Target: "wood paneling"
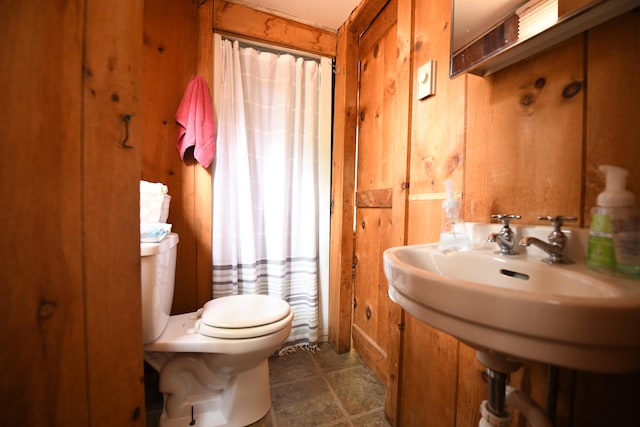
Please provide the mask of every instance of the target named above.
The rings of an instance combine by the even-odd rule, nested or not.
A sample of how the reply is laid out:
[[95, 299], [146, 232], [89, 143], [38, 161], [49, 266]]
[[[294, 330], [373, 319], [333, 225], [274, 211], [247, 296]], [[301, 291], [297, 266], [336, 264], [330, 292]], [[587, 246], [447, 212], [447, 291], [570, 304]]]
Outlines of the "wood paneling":
[[[586, 162], [584, 176], [586, 195], [583, 208], [587, 227], [590, 220], [590, 208], [595, 205], [597, 194], [604, 189], [604, 178], [597, 168], [603, 164], [612, 164], [628, 169], [627, 187], [636, 195], [636, 200], [640, 202], [640, 129], [638, 122], [640, 111], [637, 101], [640, 96], [640, 78], [638, 73], [632, 72], [637, 66], [640, 55], [640, 13], [633, 11], [591, 30], [588, 34], [587, 67], [588, 84], [586, 115]], [[637, 397], [640, 393], [640, 374], [616, 375], [606, 375], [578, 372], [575, 386], [574, 426], [589, 425], [640, 425], [640, 408]]]
[[355, 176], [357, 110], [357, 72], [358, 68], [357, 53], [357, 37], [344, 26], [338, 30], [337, 44], [338, 54], [336, 61], [334, 92], [335, 111], [334, 116], [333, 143], [331, 213], [329, 304], [329, 341], [335, 351], [341, 353], [349, 350], [351, 345], [352, 276], [353, 240], [354, 234], [353, 225]]
[[144, 425], [144, 406], [142, 348], [139, 229], [139, 184], [142, 138], [141, 101], [142, 1], [131, 1], [116, 7], [98, 0], [88, 0], [85, 14], [87, 31], [85, 37], [83, 121], [87, 124], [83, 128], [83, 227], [86, 333], [87, 341], [88, 403], [91, 410], [91, 426]]
[[[201, 307], [212, 298], [212, 182], [211, 169], [206, 169], [202, 167], [194, 167], [194, 202], [195, 206], [194, 213], [194, 221], [196, 240], [196, 307]], [[214, 88], [213, 81], [214, 66], [213, 45], [213, 33], [211, 29], [211, 24], [213, 20], [213, 0], [199, 3], [198, 12], [198, 32], [196, 73], [204, 78], [213, 93]]]
[[214, 0], [214, 17], [213, 26], [215, 31], [225, 34], [229, 34], [273, 44], [277, 46], [292, 47], [304, 51], [330, 57], [334, 57], [336, 53], [336, 37], [334, 33], [254, 9], [240, 4], [228, 2], [224, 0]]
[[[465, 78], [449, 79], [450, 7], [449, 3], [441, 1], [436, 2], [416, 1], [415, 8], [415, 36], [413, 42], [414, 58], [413, 75], [415, 79], [415, 70], [429, 60], [436, 60], [436, 95], [418, 101], [412, 93], [413, 103], [410, 167], [411, 179], [410, 195], [414, 195], [444, 192], [443, 181], [449, 178], [454, 179], [454, 190], [459, 192], [462, 188], [465, 161], [464, 130], [465, 94]], [[429, 222], [426, 226], [440, 228], [440, 212], [434, 223]]]
[[448, 427], [455, 426], [456, 412], [458, 352], [458, 343], [455, 339], [432, 328], [419, 321], [409, 314], [405, 314], [406, 324], [403, 350], [401, 391], [399, 402], [400, 408], [398, 421], [397, 425], [405, 427]]
[[587, 71], [589, 80], [586, 115], [586, 156], [584, 213], [587, 219], [584, 226], [590, 226], [590, 208], [596, 205], [596, 197], [604, 188], [604, 179], [597, 167], [603, 164], [610, 164], [625, 168], [629, 171], [626, 187], [636, 195], [636, 201], [640, 205], [640, 128], [639, 124], [640, 113], [637, 101], [640, 97], [640, 79], [635, 71], [640, 57], [640, 12], [631, 12], [591, 30], [588, 34]]
[[[394, 230], [392, 218], [394, 194], [392, 189], [395, 159], [394, 112], [397, 108], [395, 94], [397, 51], [396, 23], [397, 13], [397, 1], [391, 1], [382, 10], [360, 38], [358, 55], [360, 62], [360, 81], [358, 111], [358, 172], [357, 176], [358, 202], [365, 198], [363, 195], [387, 194], [387, 203], [357, 203], [354, 260], [355, 270], [353, 297], [352, 334], [355, 349], [384, 383], [389, 382], [387, 354], [390, 334], [399, 334], [398, 329], [389, 328], [390, 324], [399, 324], [399, 310], [394, 321], [389, 315], [391, 309], [395, 309], [387, 296], [387, 287], [382, 264], [382, 252], [389, 247], [395, 233], [400, 233], [400, 242], [404, 237], [404, 227]], [[402, 170], [406, 172], [406, 153], [403, 157], [401, 149]], [[403, 200], [397, 198], [403, 210]]]
[[0, 311], [2, 315], [0, 362], [4, 372], [0, 375], [0, 397], [3, 403], [3, 425], [58, 426], [89, 424], [85, 336], [82, 224], [82, 87], [84, 4], [80, 1], [62, 9], [54, 2], [5, 2], [0, 20], [0, 89], [3, 99], [0, 103], [0, 123], [2, 127], [2, 154], [0, 158], [0, 220], [4, 227], [0, 244]]
[[[583, 108], [585, 79], [583, 73], [583, 36], [578, 36], [554, 48], [486, 78], [468, 75], [467, 110], [467, 140], [464, 193], [466, 221], [489, 222], [491, 214], [518, 214], [522, 216], [521, 223], [538, 224], [538, 215], [563, 215], [581, 218], [582, 176]], [[563, 126], [553, 126], [548, 123], [561, 123]]]
[[[638, 12], [631, 13], [574, 38], [487, 78], [466, 75], [452, 79], [438, 77], [435, 97], [414, 103], [411, 146], [411, 194], [443, 191], [440, 182], [452, 171], [464, 170], [464, 181], [459, 183], [460, 173], [452, 173], [455, 185], [462, 189], [466, 220], [487, 222], [491, 213], [520, 213], [524, 223], [537, 224], [537, 214], [558, 213], [586, 218], [604, 184], [596, 166], [604, 163], [617, 164], [630, 170], [629, 188], [638, 195], [640, 181], [637, 163], [639, 128], [634, 124], [640, 116], [636, 103], [640, 82], [638, 74], [629, 72], [639, 55]], [[478, 405], [486, 396], [486, 384], [482, 378], [483, 367], [476, 361], [473, 349], [407, 316], [403, 342], [402, 377], [400, 392], [400, 426], [476, 426], [479, 418]], [[626, 397], [637, 395], [638, 375], [599, 375], [560, 369], [558, 378], [556, 426], [603, 425], [612, 420], [615, 425], [634, 425], [638, 423], [638, 409]], [[437, 12], [449, 2], [419, 2], [415, 6], [415, 68], [449, 43], [441, 35]], [[439, 200], [417, 200], [409, 203], [408, 244], [437, 241], [441, 214]], [[511, 384], [526, 391], [544, 408], [546, 397], [547, 366], [539, 364], [526, 364], [512, 376]], [[512, 426], [525, 425], [516, 412]], [[448, 355], [449, 365], [443, 365], [443, 352]], [[456, 398], [445, 399], [453, 392]]]
[[141, 125], [140, 63], [142, 40], [142, 5], [136, 0], [115, 8], [98, 0], [69, 2], [16, 2], [6, 5], [2, 19], [0, 56], [2, 101], [0, 119], [3, 129], [3, 155], [0, 161], [1, 222], [6, 225], [0, 245], [0, 279], [3, 322], [0, 337], [4, 345], [0, 358], [5, 371], [0, 377], [0, 397], [3, 402], [3, 425], [56, 426], [81, 425], [85, 426], [144, 425], [144, 395], [142, 380], [138, 182], [140, 171]]
[[[413, 71], [429, 58], [438, 61], [436, 96], [412, 103], [410, 150], [411, 194], [415, 196], [407, 212], [407, 244], [438, 241], [441, 210], [437, 194], [424, 198], [419, 196], [443, 192], [442, 181], [451, 176], [456, 190], [462, 190], [466, 220], [487, 222], [491, 213], [517, 213], [523, 215], [522, 223], [538, 224], [537, 215], [560, 214], [578, 216], [582, 226], [588, 226], [588, 212], [604, 183], [596, 167], [606, 162], [630, 169], [629, 188], [638, 195], [640, 181], [637, 163], [639, 128], [633, 124], [637, 121], [638, 74], [629, 72], [639, 56], [638, 14], [633, 12], [572, 39], [484, 79], [471, 75], [448, 79], [449, 32], [449, 1], [416, 1], [411, 13], [413, 26], [399, 17], [410, 12], [398, 12], [398, 34], [413, 34]], [[483, 379], [484, 368], [475, 358], [475, 350], [407, 315], [401, 346], [400, 387], [395, 398], [399, 405], [399, 418], [393, 422], [405, 426], [475, 426], [479, 418], [479, 404], [486, 396], [486, 383]], [[592, 425], [590, 421], [612, 419], [622, 426], [638, 423], [637, 409], [623, 396], [637, 396], [638, 376], [604, 376], [558, 369], [556, 426]], [[526, 391], [543, 407], [547, 398], [547, 365], [528, 363], [512, 375], [511, 384]], [[362, 173], [369, 183], [381, 182], [386, 160], [383, 142], [377, 149], [378, 163]], [[359, 217], [357, 226], [384, 223], [385, 217], [368, 212]], [[375, 204], [377, 193], [369, 192], [362, 205]], [[358, 259], [378, 250], [375, 245], [363, 249]], [[526, 422], [514, 411], [513, 427]], [[355, 318], [354, 339], [360, 339], [361, 328]], [[601, 402], [613, 411], [595, 415], [602, 408]], [[585, 384], [598, 384], [597, 392]], [[368, 95], [363, 87], [362, 97], [366, 102]]]
[[[153, 182], [162, 182], [168, 186], [171, 199], [168, 222], [172, 224], [172, 230], [178, 234], [180, 239], [177, 255], [176, 278], [172, 313], [195, 311], [198, 307], [198, 260], [200, 244], [205, 248], [207, 240], [200, 242], [198, 238], [197, 211], [206, 214], [207, 205], [197, 206], [195, 201], [204, 195], [196, 192], [196, 174], [207, 173], [189, 154], [182, 161], [176, 148], [177, 132], [175, 113], [190, 79], [200, 71], [207, 72], [206, 67], [198, 69], [197, 58], [199, 34], [197, 5], [193, 2], [177, 2], [169, 0], [144, 2], [144, 54], [142, 64], [143, 76], [143, 118], [142, 169], [141, 178]], [[212, 76], [204, 75], [206, 81], [211, 82]], [[203, 42], [203, 53], [210, 52], [206, 47]], [[210, 192], [203, 197], [210, 199]]]

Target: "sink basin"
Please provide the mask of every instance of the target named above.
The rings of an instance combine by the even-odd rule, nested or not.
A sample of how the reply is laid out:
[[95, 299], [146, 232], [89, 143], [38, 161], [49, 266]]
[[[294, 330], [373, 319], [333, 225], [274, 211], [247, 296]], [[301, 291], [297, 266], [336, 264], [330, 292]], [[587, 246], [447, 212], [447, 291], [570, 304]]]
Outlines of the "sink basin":
[[[549, 265], [540, 260], [546, 256], [538, 250], [515, 256], [497, 255], [495, 245], [466, 252], [440, 253], [437, 243], [390, 248], [384, 252], [384, 266], [389, 285], [389, 297], [419, 320], [455, 337], [482, 352], [501, 355], [515, 361], [534, 361], [593, 372], [618, 373], [640, 370], [640, 282], [589, 270], [583, 262], [584, 257], [574, 257], [576, 263], [569, 265]], [[546, 227], [537, 227], [537, 233]]]

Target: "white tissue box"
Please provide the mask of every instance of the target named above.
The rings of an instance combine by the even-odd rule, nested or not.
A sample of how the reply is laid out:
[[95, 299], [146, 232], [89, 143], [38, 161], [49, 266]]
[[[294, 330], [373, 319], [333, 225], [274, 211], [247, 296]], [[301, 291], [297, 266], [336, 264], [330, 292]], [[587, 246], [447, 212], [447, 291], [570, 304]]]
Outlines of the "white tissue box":
[[144, 192], [140, 192], [140, 223], [166, 223], [168, 216], [171, 197], [167, 194]]

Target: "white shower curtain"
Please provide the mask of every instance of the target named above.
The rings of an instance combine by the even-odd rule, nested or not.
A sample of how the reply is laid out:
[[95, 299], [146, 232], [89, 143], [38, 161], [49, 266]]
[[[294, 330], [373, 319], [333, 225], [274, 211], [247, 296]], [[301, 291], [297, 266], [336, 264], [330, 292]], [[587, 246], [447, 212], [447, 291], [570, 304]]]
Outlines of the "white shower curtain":
[[317, 62], [290, 55], [262, 52], [250, 47], [241, 47], [237, 41], [221, 40], [221, 87], [218, 105], [218, 123], [217, 156], [213, 178], [213, 298], [235, 294], [270, 294], [286, 300], [293, 309], [295, 317], [291, 334], [285, 344], [285, 350], [301, 346], [314, 348], [318, 340], [318, 153], [319, 66]]

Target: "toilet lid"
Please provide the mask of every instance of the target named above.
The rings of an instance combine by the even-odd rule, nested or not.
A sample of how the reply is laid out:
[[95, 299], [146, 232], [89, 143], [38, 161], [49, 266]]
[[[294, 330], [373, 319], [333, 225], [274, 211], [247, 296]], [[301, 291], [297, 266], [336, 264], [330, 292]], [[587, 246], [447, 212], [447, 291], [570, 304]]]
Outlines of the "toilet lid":
[[285, 327], [292, 319], [292, 313], [289, 304], [279, 298], [263, 295], [235, 295], [215, 299], [208, 302], [204, 305], [198, 332], [204, 335], [217, 338], [237, 339], [263, 336], [277, 331]]

